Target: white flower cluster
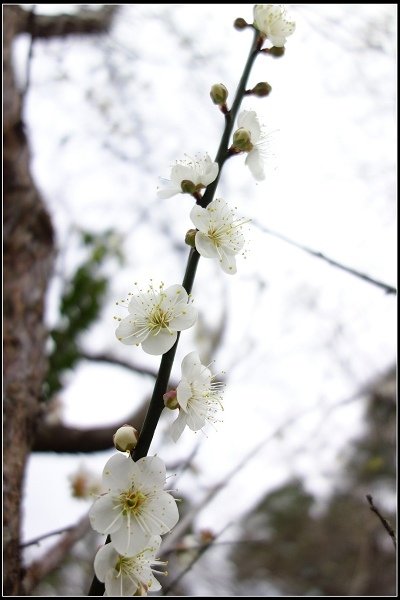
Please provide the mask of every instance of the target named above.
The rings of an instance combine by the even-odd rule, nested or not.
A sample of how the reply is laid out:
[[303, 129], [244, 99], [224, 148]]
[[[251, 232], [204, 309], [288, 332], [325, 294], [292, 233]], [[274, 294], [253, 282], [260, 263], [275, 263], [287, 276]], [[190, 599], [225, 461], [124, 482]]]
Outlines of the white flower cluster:
[[175, 499], [163, 489], [166, 481], [166, 469], [161, 459], [155, 456], [142, 458], [136, 462], [132, 461], [129, 455], [118, 454], [111, 457], [104, 467], [102, 481], [105, 492], [97, 498], [90, 510], [89, 516], [92, 527], [97, 532], [110, 535], [111, 542], [100, 548], [95, 558], [94, 567], [97, 579], [105, 584], [106, 596], [147, 595], [147, 590], [156, 591], [162, 587], [152, 573], [163, 574], [152, 567], [165, 564], [155, 558], [160, 548], [161, 536], [171, 530], [177, 522], [179, 517]]

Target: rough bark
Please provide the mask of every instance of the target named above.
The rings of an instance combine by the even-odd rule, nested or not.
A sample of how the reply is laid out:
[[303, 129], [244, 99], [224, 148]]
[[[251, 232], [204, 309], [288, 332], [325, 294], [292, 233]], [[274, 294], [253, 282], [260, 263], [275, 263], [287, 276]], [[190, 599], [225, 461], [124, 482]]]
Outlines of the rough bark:
[[25, 463], [31, 448], [36, 423], [41, 411], [41, 389], [46, 370], [45, 348], [46, 334], [43, 324], [43, 311], [44, 297], [51, 270], [54, 252], [52, 227], [50, 219], [32, 179], [29, 168], [29, 150], [21, 114], [21, 98], [14, 81], [11, 58], [12, 43], [15, 36], [24, 29], [26, 16], [14, 6], [4, 6], [4, 229], [4, 457], [3, 461], [4, 489], [4, 595], [20, 595], [21, 572], [19, 550], [20, 516], [21, 493]]
[[[45, 354], [46, 332], [43, 323], [44, 298], [54, 259], [53, 228], [48, 214], [30, 173], [30, 154], [22, 116], [22, 100], [14, 78], [12, 60], [12, 42], [19, 33], [32, 31], [32, 16], [17, 5], [5, 5], [3, 13], [3, 52], [4, 110], [3, 114], [4, 148], [3, 154], [4, 184], [4, 276], [3, 280], [4, 298], [4, 337], [3, 342], [4, 368], [4, 433], [3, 480], [4, 487], [3, 506], [3, 561], [4, 566], [3, 591], [6, 596], [23, 595], [19, 544], [21, 499], [25, 464], [31, 450], [39, 417], [42, 411], [41, 392], [47, 366]], [[85, 20], [85, 27], [77, 25], [83, 21], [76, 18], [74, 32], [71, 25], [53, 29], [55, 36], [67, 33], [87, 33], [92, 31]], [[97, 24], [93, 31], [105, 30], [109, 24], [109, 19], [103, 20], [102, 27]], [[38, 21], [35, 36], [42, 35]], [[53, 27], [57, 20], [53, 17]]]

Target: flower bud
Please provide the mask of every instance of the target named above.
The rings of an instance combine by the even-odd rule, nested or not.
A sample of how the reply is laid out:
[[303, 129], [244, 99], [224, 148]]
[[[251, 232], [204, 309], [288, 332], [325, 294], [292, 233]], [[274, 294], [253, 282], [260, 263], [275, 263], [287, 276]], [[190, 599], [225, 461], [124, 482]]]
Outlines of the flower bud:
[[248, 25], [248, 23], [242, 18], [236, 18], [234, 22], [234, 26], [237, 30], [241, 30], [245, 29]]
[[166, 393], [163, 395], [164, 403], [165, 407], [170, 408], [168, 409], [174, 410], [178, 408], [179, 406], [177, 399], [177, 391], [175, 390], [170, 390], [170, 391]]
[[137, 444], [138, 440], [138, 433], [136, 429], [130, 425], [125, 424], [125, 425], [119, 428], [114, 435], [113, 438], [114, 445], [116, 449], [122, 452], [129, 452], [135, 448]]
[[190, 246], [190, 247], [195, 248], [195, 238], [197, 231], [196, 229], [192, 229], [188, 230], [185, 236], [185, 243]]
[[267, 82], [258, 82], [251, 91], [252, 94], [259, 97], [263, 97], [267, 96], [271, 92], [272, 88]]
[[225, 104], [226, 101], [228, 96], [228, 91], [224, 84], [220, 83], [218, 84], [214, 84], [211, 89], [210, 94], [210, 96], [214, 104], [221, 105]]
[[192, 181], [188, 180], [182, 180], [181, 185], [181, 189], [183, 193], [193, 194], [196, 190], [196, 186]]
[[251, 137], [250, 133], [247, 129], [243, 128], [238, 128], [235, 132], [233, 136], [233, 146], [237, 149], [241, 151], [250, 152], [253, 148], [251, 141]]
[[268, 49], [268, 53], [275, 58], [278, 58], [284, 55], [285, 51], [285, 47], [280, 47], [274, 46]]

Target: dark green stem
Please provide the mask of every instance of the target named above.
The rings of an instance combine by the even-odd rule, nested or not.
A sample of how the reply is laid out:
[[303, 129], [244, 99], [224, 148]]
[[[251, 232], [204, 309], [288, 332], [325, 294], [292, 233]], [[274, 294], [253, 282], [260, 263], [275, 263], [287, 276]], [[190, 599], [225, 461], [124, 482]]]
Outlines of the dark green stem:
[[248, 79], [251, 69], [263, 43], [263, 39], [260, 36], [258, 31], [254, 29], [254, 38], [246, 64], [236, 92], [235, 97], [230, 110], [225, 116], [225, 126], [218, 151], [215, 160], [218, 164], [219, 168], [218, 176], [207, 188], [201, 200], [197, 203], [204, 208], [212, 201], [218, 184], [222, 168], [224, 163], [229, 156], [228, 152], [230, 139], [236, 118], [242, 101], [245, 94]]
[[[163, 395], [167, 390], [168, 383], [180, 335], [180, 332], [173, 347], [166, 353], [162, 357], [158, 374], [152, 396], [137, 446], [131, 454], [132, 459], [136, 461], [147, 455], [150, 446], [162, 411], [164, 407]], [[228, 157], [228, 145], [239, 108], [245, 92], [248, 78], [255, 59], [261, 48], [262, 40], [256, 30], [254, 39], [231, 109], [225, 116], [225, 127], [215, 161], [219, 167], [217, 179], [208, 186], [203, 196], [196, 201], [200, 206], [205, 207], [213, 200], [223, 164]], [[182, 285], [189, 295], [192, 289], [200, 255], [195, 249], [191, 248]], [[88, 596], [100, 596], [104, 594], [105, 586], [94, 576]], [[110, 543], [110, 536], [107, 536], [106, 543]]]
[[[177, 347], [179, 341], [180, 333], [178, 333], [177, 340], [171, 349], [162, 356], [159, 371], [143, 427], [140, 433], [138, 444], [131, 454], [132, 458], [136, 461], [147, 455], [157, 424], [164, 406], [163, 396], [167, 389], [169, 379]], [[182, 284], [188, 294], [190, 294], [193, 286], [196, 270], [200, 255], [195, 249], [191, 249], [188, 260], [184, 279]]]

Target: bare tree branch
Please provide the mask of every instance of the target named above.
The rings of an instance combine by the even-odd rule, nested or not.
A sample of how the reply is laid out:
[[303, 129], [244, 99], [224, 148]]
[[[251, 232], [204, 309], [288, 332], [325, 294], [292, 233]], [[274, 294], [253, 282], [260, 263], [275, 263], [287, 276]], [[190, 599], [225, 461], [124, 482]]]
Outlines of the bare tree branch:
[[22, 544], [20, 544], [20, 548], [24, 548], [28, 547], [32, 545], [39, 545], [41, 541], [50, 537], [64, 533], [65, 533], [73, 529], [73, 525], [68, 527], [64, 527], [60, 529], [49, 532]]
[[115, 5], [105, 5], [97, 10], [81, 8], [78, 13], [72, 14], [44, 15], [35, 15], [33, 20], [26, 19], [26, 24], [25, 31], [36, 38], [43, 38], [62, 37], [70, 35], [82, 35], [102, 33], [108, 31], [114, 15], [119, 7]]
[[122, 367], [139, 374], [147, 375], [151, 377], [156, 378], [158, 372], [152, 369], [145, 367], [136, 365], [128, 361], [118, 358], [106, 353], [96, 353], [98, 354], [84, 352], [80, 354], [80, 358], [93, 362], [104, 362], [113, 365]]
[[130, 417], [112, 425], [102, 427], [83, 429], [69, 427], [62, 424], [50, 425], [43, 423], [38, 428], [36, 438], [32, 450], [34, 452], [78, 453], [85, 453], [96, 452], [113, 447], [113, 435], [117, 429], [127, 423], [133, 425], [136, 429], [140, 430], [143, 423], [147, 407], [145, 401], [141, 407], [134, 412]]
[[369, 493], [366, 497], [370, 506], [370, 510], [375, 513], [381, 522], [383, 526], [388, 533], [392, 540], [395, 550], [397, 546], [396, 536], [395, 533], [393, 529], [387, 520], [382, 516], [380, 512], [374, 504], [373, 499], [373, 498]]
[[27, 567], [22, 584], [25, 595], [30, 595], [38, 583], [46, 576], [59, 567], [74, 544], [82, 538], [90, 529], [89, 517], [86, 513], [74, 527], [73, 527], [54, 545], [50, 549], [41, 559], [34, 561], [31, 565]]
[[252, 224], [259, 228], [262, 232], [275, 237], [309, 254], [326, 262], [331, 265], [344, 271], [366, 282], [382, 289], [388, 294], [397, 294], [397, 289], [383, 282], [350, 267], [344, 265], [328, 257], [322, 253], [292, 240], [284, 235], [265, 227], [253, 219]]
[[181, 580], [192, 568], [196, 562], [200, 559], [211, 546], [213, 546], [213, 541], [218, 539], [226, 530], [226, 529], [232, 525], [232, 522], [230, 522], [217, 534], [213, 540], [206, 544], [199, 546], [198, 552], [184, 569], [173, 579], [171, 583], [162, 590], [162, 595], [166, 596]]

